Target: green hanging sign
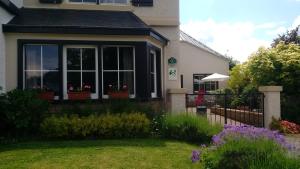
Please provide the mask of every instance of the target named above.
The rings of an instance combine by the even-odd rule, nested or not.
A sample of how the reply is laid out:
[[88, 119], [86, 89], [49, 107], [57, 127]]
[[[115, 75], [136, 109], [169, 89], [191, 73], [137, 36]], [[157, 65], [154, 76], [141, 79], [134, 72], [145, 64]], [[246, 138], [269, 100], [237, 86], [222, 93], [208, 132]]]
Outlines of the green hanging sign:
[[171, 65], [176, 65], [177, 63], [177, 59], [173, 57], [172, 57], [168, 59], [168, 64]]

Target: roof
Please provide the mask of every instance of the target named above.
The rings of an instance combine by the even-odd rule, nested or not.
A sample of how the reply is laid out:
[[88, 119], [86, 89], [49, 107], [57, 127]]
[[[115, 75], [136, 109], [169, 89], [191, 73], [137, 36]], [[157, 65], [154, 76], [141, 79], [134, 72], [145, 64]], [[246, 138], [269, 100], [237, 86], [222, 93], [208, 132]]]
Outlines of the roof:
[[212, 49], [201, 42], [197, 40], [191, 36], [186, 33], [182, 31], [180, 31], [180, 41], [182, 41], [188, 43], [192, 45], [208, 52], [212, 54], [222, 58], [228, 60], [225, 56]]
[[63, 33], [86, 34], [120, 35], [147, 35], [157, 39], [161, 41], [167, 42], [169, 40], [154, 30], [150, 27], [134, 14], [132, 12], [124, 11], [114, 11], [92, 10], [78, 10], [56, 9], [42, 9], [22, 8], [19, 15], [17, 16], [7, 24], [3, 25], [3, 31], [6, 32], [33, 33]]
[[19, 10], [19, 8], [15, 6], [12, 2], [9, 1], [11, 0], [0, 0], [0, 6], [9, 12], [13, 14], [18, 14]]

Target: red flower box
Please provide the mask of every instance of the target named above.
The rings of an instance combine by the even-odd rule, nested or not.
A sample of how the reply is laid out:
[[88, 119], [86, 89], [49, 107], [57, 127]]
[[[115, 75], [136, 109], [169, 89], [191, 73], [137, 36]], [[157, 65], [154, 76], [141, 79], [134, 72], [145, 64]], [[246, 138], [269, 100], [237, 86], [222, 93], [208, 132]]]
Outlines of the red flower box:
[[86, 100], [91, 98], [91, 93], [88, 91], [83, 91], [79, 92], [68, 92], [68, 99], [71, 100]]
[[127, 91], [120, 91], [116, 92], [108, 92], [109, 98], [114, 99], [128, 99], [129, 97], [129, 92]]
[[39, 92], [38, 96], [40, 99], [48, 101], [53, 101], [55, 96], [55, 93], [51, 91], [44, 91], [40, 93]]

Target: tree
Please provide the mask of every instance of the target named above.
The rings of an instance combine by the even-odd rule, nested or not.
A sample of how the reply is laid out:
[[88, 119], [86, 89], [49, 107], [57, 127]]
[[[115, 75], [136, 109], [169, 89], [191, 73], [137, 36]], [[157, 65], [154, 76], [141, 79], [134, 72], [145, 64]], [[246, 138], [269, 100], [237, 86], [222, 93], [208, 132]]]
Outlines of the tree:
[[271, 45], [274, 49], [282, 40], [285, 44], [289, 44], [292, 43], [300, 45], [300, 25], [298, 26], [294, 29], [290, 31], [288, 31], [284, 34], [280, 35], [275, 39], [273, 40], [273, 44]]
[[234, 59], [233, 57], [229, 56], [225, 56], [229, 61], [229, 70], [232, 70], [235, 66], [239, 64], [239, 61]]

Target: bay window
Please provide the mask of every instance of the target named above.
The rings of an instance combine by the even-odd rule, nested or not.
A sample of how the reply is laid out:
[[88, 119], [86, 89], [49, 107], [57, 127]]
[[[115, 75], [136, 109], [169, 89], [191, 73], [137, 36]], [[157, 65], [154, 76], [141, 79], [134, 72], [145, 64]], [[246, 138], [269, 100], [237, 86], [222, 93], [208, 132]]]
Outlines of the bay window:
[[23, 88], [26, 89], [41, 89], [50, 90], [54, 91], [57, 96], [59, 93], [59, 64], [58, 45], [41, 45], [31, 44], [27, 44], [23, 46], [24, 53], [23, 58], [23, 68], [24, 66], [23, 75], [24, 73]]
[[128, 92], [131, 98], [135, 98], [135, 63], [134, 59], [135, 55], [134, 48], [129, 46], [107, 46], [102, 48], [102, 90], [103, 98], [108, 98], [109, 92], [110, 90], [119, 91], [124, 90], [128, 90]]
[[150, 54], [150, 68], [151, 84], [151, 96], [152, 98], [156, 98], [157, 96], [157, 73], [156, 58], [157, 60], [155, 51], [151, 51]]

